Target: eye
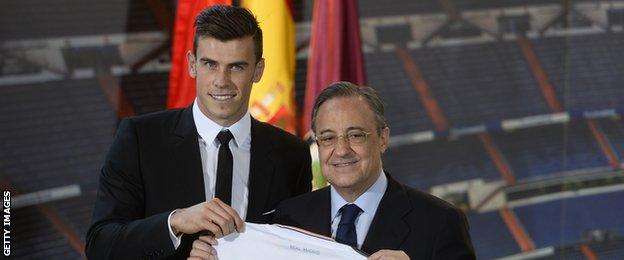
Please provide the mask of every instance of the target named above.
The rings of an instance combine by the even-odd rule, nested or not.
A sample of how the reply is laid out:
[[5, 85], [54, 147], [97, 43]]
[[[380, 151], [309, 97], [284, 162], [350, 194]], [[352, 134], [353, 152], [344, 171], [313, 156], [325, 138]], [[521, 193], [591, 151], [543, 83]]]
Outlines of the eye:
[[244, 69], [244, 67], [240, 65], [233, 65], [231, 68], [232, 71], [243, 71]]
[[360, 138], [366, 135], [364, 134], [366, 133], [362, 133], [358, 132], [359, 133], [350, 133], [349, 136], [353, 138]]
[[216, 69], [218, 65], [217, 64], [216, 62], [212, 61], [206, 61], [204, 62], [204, 66], [205, 66], [212, 70], [212, 69]]
[[350, 141], [350, 142], [359, 143], [363, 143], [366, 139], [366, 135], [368, 135], [364, 132], [352, 132], [347, 134], [347, 136]]
[[336, 138], [338, 138], [334, 135], [325, 135], [317, 138], [317, 142], [320, 146], [324, 146], [327, 147], [331, 146], [336, 142]]
[[318, 139], [322, 142], [330, 142], [336, 138], [335, 136], [322, 136]]

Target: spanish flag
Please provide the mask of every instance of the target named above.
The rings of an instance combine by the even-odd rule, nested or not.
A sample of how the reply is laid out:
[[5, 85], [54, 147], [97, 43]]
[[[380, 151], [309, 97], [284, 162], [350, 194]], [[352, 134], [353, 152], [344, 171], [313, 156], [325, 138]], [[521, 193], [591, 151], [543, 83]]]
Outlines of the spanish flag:
[[263, 55], [265, 59], [265, 68], [263, 76], [260, 82], [254, 84], [250, 98], [249, 109], [252, 116], [257, 119], [279, 127], [293, 134], [296, 132], [296, 123], [294, 99], [295, 50], [295, 30], [290, 1], [286, 0], [242, 0], [241, 5], [251, 11], [256, 17], [263, 32]]

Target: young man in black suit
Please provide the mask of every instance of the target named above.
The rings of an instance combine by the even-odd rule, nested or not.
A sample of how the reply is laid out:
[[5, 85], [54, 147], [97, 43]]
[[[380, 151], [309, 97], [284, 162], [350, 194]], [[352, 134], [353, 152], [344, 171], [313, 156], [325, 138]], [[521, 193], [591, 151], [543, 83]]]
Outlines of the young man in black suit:
[[368, 87], [360, 87], [348, 82], [337, 82], [325, 89], [317, 98], [312, 117], [312, 126], [319, 148], [319, 155], [322, 172], [331, 186], [281, 202], [275, 213], [275, 222], [298, 227], [320, 234], [333, 237], [339, 242], [354, 246], [372, 255], [368, 259], [474, 259], [475, 257], [468, 231], [468, 227], [464, 214], [458, 209], [442, 200], [399, 183], [382, 169], [382, 155], [388, 146], [389, 130], [385, 120], [383, 104], [374, 90]]
[[281, 130], [252, 118], [247, 111], [252, 84], [260, 80], [264, 67], [262, 55], [262, 33], [254, 16], [246, 9], [229, 6], [215, 6], [205, 10], [196, 18], [194, 48], [187, 54], [190, 76], [196, 79], [197, 97], [193, 105], [185, 109], [165, 111], [123, 120], [120, 125], [116, 137], [102, 168], [98, 193], [93, 216], [93, 223], [87, 234], [86, 255], [93, 259], [126, 259], [161, 258], [184, 259], [189, 256], [190, 245], [198, 233], [209, 233], [217, 237], [245, 229], [243, 220], [264, 224], [270, 221], [272, 211], [279, 202], [311, 190], [311, 173], [309, 148], [303, 141]]

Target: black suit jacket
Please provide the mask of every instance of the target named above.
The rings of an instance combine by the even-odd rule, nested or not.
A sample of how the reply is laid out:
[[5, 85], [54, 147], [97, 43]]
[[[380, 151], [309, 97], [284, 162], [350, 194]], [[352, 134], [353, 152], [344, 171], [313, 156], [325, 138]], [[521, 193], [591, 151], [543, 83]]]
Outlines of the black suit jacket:
[[[148, 259], [169, 257], [173, 259], [187, 259], [193, 237], [184, 234], [181, 246], [175, 251], [169, 235], [167, 219], [172, 210], [191, 206], [206, 201], [204, 189], [203, 173], [197, 133], [191, 107], [185, 109], [165, 111], [124, 120], [120, 124], [116, 136], [102, 168], [99, 187], [93, 215], [93, 220], [86, 239], [86, 254], [91, 259]], [[246, 222], [267, 223], [273, 217], [262, 213], [272, 211], [279, 202], [311, 190], [311, 174], [309, 146], [296, 137], [270, 125], [252, 119], [251, 134], [251, 151], [248, 202]]]
[[[462, 212], [444, 201], [433, 196], [400, 184], [387, 175], [388, 179], [388, 186], [379, 205], [363, 244], [361, 250], [367, 253], [372, 254], [382, 249], [403, 250], [412, 259], [474, 259], [475, 257], [468, 231], [468, 225]], [[316, 191], [283, 201], [278, 207], [275, 213], [275, 223], [299, 227], [326, 236], [331, 236], [331, 203], [329, 186]]]

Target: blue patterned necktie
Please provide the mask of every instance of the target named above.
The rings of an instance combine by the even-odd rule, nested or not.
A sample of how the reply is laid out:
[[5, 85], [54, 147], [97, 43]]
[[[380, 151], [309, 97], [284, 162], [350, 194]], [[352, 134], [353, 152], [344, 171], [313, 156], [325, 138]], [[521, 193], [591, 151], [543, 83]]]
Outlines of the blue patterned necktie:
[[349, 245], [353, 247], [357, 247], [357, 236], [356, 232], [355, 221], [359, 215], [362, 210], [358, 206], [354, 204], [345, 204], [340, 210], [342, 215], [339, 223], [336, 234], [336, 240], [337, 242]]

